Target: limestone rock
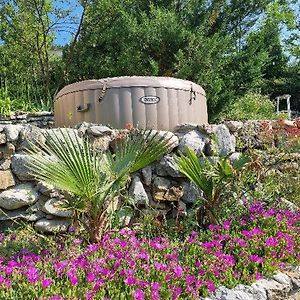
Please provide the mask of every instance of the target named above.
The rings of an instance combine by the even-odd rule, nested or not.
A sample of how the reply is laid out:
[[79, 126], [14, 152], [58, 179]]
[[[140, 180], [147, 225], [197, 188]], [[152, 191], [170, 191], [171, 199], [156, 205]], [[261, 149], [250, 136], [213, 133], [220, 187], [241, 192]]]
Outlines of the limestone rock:
[[45, 215], [44, 213], [40, 211], [34, 212], [30, 212], [27, 210], [23, 208], [19, 208], [21, 209], [12, 210], [8, 211], [10, 210], [5, 211], [5, 210], [0, 211], [0, 221], [14, 220], [19, 219], [26, 221], [33, 222], [38, 220], [44, 217]]
[[130, 226], [131, 223], [134, 216], [133, 210], [130, 210], [125, 208], [121, 208], [118, 212], [119, 224], [122, 226]]
[[193, 183], [189, 182], [185, 182], [184, 184], [183, 182], [183, 194], [181, 200], [186, 203], [193, 203], [198, 199], [201, 197], [201, 192]]
[[235, 150], [235, 137], [231, 135], [228, 128], [223, 124], [219, 125], [218, 125], [215, 130], [215, 134], [217, 139], [219, 151], [219, 154], [225, 156], [230, 154], [234, 152]]
[[61, 200], [55, 198], [51, 198], [45, 203], [42, 209], [42, 211], [48, 214], [54, 215], [60, 217], [66, 218], [70, 218], [73, 216], [73, 212], [74, 211], [70, 210], [63, 209], [63, 204], [65, 203]]
[[184, 175], [177, 169], [175, 160], [174, 156], [169, 155], [165, 155], [156, 165], [156, 174], [160, 176], [170, 176], [175, 178], [178, 177], [184, 177]]
[[43, 146], [45, 143], [46, 139], [41, 129], [35, 126], [29, 125], [25, 127], [20, 131], [21, 146], [18, 148], [22, 150], [28, 149], [32, 149], [36, 146]]
[[80, 136], [79, 138], [78, 132], [76, 129], [68, 128], [58, 128], [56, 129], [47, 130], [45, 135], [46, 139], [46, 144], [48, 143], [51, 138], [55, 141], [58, 140], [64, 143], [64, 139], [63, 136], [64, 136], [68, 139], [70, 136], [70, 139], [76, 143], [77, 138], [80, 141], [78, 142], [82, 142], [83, 140]]
[[229, 289], [223, 286], [221, 286], [215, 291], [214, 295], [209, 298], [209, 299], [214, 300], [267, 300], [267, 296], [266, 295], [262, 295], [255, 293], [252, 294], [243, 290], [244, 289]]
[[198, 155], [205, 150], [205, 146], [209, 139], [208, 136], [196, 130], [194, 130], [189, 132], [183, 136], [178, 147], [179, 151], [184, 153], [186, 152], [186, 148], [188, 147], [192, 150]]
[[167, 206], [166, 202], [161, 202], [155, 201], [151, 198], [153, 197], [149, 197], [149, 206], [154, 209], [162, 210], [166, 210], [168, 209]]
[[103, 152], [104, 151], [108, 150], [110, 145], [111, 139], [111, 137], [109, 136], [102, 136], [91, 138], [91, 146], [94, 150]]
[[160, 189], [168, 189], [171, 185], [171, 184], [170, 180], [169, 180], [165, 178], [156, 176], [154, 179], [153, 183], [153, 187]]
[[0, 159], [8, 159], [12, 156], [15, 151], [15, 146], [11, 143], [7, 143], [4, 145], [0, 145]]
[[30, 155], [25, 154], [21, 154], [17, 153], [18, 154], [14, 154], [12, 158], [12, 165], [11, 165], [13, 173], [18, 177], [18, 179], [25, 181], [32, 181], [34, 180], [34, 176], [32, 175], [30, 170], [28, 166], [31, 161], [32, 163], [33, 159]]
[[[170, 148], [169, 150], [171, 151], [176, 147], [179, 145], [179, 140], [177, 136], [172, 132], [168, 131], [161, 131], [153, 130], [152, 129], [150, 137], [156, 134], [158, 138], [163, 138], [168, 141], [169, 146], [170, 144]], [[146, 131], [146, 135], [147, 133], [149, 131]]]
[[25, 183], [27, 184], [20, 184], [8, 190], [3, 191], [0, 195], [0, 207], [4, 208], [8, 210], [12, 210], [20, 208], [24, 206], [26, 206], [34, 204], [38, 199], [38, 194], [35, 189], [33, 185], [29, 183]]
[[0, 133], [0, 144], [5, 144], [7, 140], [6, 139], [6, 134], [4, 133]]
[[175, 128], [175, 132], [182, 133], [186, 133], [193, 130], [197, 129], [197, 124], [188, 123], [184, 123], [184, 124], [177, 125]]
[[242, 153], [238, 152], [233, 152], [235, 153], [232, 153], [229, 157], [230, 162], [233, 163], [237, 160], [242, 156]]
[[37, 190], [43, 195], [48, 196], [46, 197], [50, 197], [51, 193], [55, 192], [54, 191], [54, 187], [51, 185], [47, 184], [43, 182], [38, 182], [37, 186]]
[[7, 189], [7, 188], [15, 185], [15, 181], [12, 172], [10, 170], [6, 170], [4, 171], [0, 171], [0, 190], [4, 190]]
[[135, 205], [148, 205], [149, 203], [149, 199], [147, 194], [139, 177], [137, 176], [135, 176], [132, 181], [129, 190], [129, 196], [131, 196], [134, 200]]
[[164, 178], [160, 177], [156, 177], [154, 180], [153, 187], [153, 199], [156, 201], [166, 201], [175, 202], [179, 201], [182, 196], [183, 192], [181, 187], [173, 186], [171, 186], [171, 182]]
[[143, 168], [141, 172], [142, 174], [143, 180], [145, 185], [148, 186], [151, 184], [152, 178], [152, 168], [151, 166], [147, 166]]
[[90, 126], [92, 124], [85, 122], [81, 122], [83, 123], [80, 123], [74, 126], [75, 129], [77, 129], [78, 133], [79, 136], [82, 137], [86, 134], [87, 130]]
[[71, 220], [67, 219], [48, 219], [44, 218], [39, 220], [35, 223], [34, 227], [38, 232], [47, 233], [62, 233], [67, 232], [68, 229], [71, 224]]
[[251, 300], [266, 300], [267, 298], [267, 293], [265, 289], [255, 288], [252, 287], [247, 285], [239, 284], [234, 289], [234, 290], [241, 291], [245, 292]]
[[292, 283], [290, 277], [288, 275], [281, 272], [279, 272], [274, 275], [273, 276], [272, 278], [281, 284], [288, 286], [290, 286], [291, 289], [292, 287]]
[[99, 125], [95, 125], [93, 126], [92, 126], [87, 129], [87, 133], [97, 137], [102, 136], [112, 135], [113, 131], [113, 130], [106, 126]]
[[4, 131], [6, 135], [7, 141], [10, 142], [14, 142], [18, 140], [20, 131], [22, 130], [23, 126], [21, 125], [15, 125], [9, 124], [4, 127]]
[[271, 300], [275, 300], [286, 299], [290, 290], [290, 285], [288, 284], [283, 284], [278, 282], [278, 281], [271, 279], [261, 279], [259, 280], [253, 284], [251, 286], [255, 288], [262, 288], [266, 290], [267, 290], [268, 298]]
[[230, 132], [230, 133], [234, 133], [236, 132], [243, 127], [243, 122], [239, 121], [225, 121], [225, 125], [226, 125]]
[[186, 204], [182, 201], [178, 201], [177, 209], [178, 213], [178, 216], [183, 217], [187, 216], [187, 208]]
[[11, 164], [11, 160], [7, 158], [4, 158], [0, 159], [0, 170], [6, 170], [10, 169]]

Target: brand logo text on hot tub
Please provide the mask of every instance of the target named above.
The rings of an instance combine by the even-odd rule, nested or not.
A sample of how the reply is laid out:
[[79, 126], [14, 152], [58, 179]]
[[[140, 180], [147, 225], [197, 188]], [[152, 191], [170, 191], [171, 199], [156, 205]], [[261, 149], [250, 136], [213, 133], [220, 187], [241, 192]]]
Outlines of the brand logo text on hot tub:
[[160, 100], [161, 99], [157, 96], [144, 96], [140, 98], [140, 101], [145, 104], [155, 104], [159, 102]]

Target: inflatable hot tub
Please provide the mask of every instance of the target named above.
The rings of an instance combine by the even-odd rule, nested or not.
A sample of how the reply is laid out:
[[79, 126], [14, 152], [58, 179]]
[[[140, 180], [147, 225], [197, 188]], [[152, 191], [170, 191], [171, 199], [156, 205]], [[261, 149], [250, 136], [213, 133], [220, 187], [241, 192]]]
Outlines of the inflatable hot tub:
[[122, 77], [108, 78], [97, 80], [87, 80], [68, 85], [58, 92], [54, 100], [54, 115], [56, 127], [72, 127], [77, 124], [85, 121], [86, 122], [106, 125], [110, 125], [114, 128], [123, 128], [129, 125], [141, 128], [151, 128], [161, 130], [173, 130], [178, 125], [186, 123], [200, 124], [207, 124], [208, 120], [206, 98], [205, 92], [202, 87], [190, 81], [166, 77], [146, 77], [135, 76], [131, 77]]

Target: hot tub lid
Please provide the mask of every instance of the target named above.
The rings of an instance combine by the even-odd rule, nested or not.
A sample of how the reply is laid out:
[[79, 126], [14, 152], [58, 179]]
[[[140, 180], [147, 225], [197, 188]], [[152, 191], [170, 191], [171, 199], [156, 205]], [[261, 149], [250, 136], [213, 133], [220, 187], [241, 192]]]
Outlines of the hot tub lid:
[[80, 91], [91, 90], [103, 89], [105, 86], [105, 89], [113, 88], [136, 87], [143, 87], [162, 88], [176, 89], [188, 91], [192, 90], [197, 93], [201, 94], [205, 96], [205, 91], [201, 86], [190, 81], [171, 77], [137, 76], [124, 76], [122, 77], [117, 77], [107, 78], [96, 80], [96, 79], [80, 81], [66, 86], [58, 92], [55, 98], [55, 102], [59, 98], [67, 94], [76, 92]]

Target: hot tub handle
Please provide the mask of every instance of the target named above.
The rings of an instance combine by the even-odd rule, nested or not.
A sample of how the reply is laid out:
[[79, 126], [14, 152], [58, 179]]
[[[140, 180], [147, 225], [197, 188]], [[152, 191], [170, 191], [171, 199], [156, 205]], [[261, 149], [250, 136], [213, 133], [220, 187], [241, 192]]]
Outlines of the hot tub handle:
[[84, 105], [82, 107], [81, 105], [77, 106], [77, 112], [85, 112], [89, 110], [91, 105], [92, 104], [88, 103], [87, 103], [85, 108]]

